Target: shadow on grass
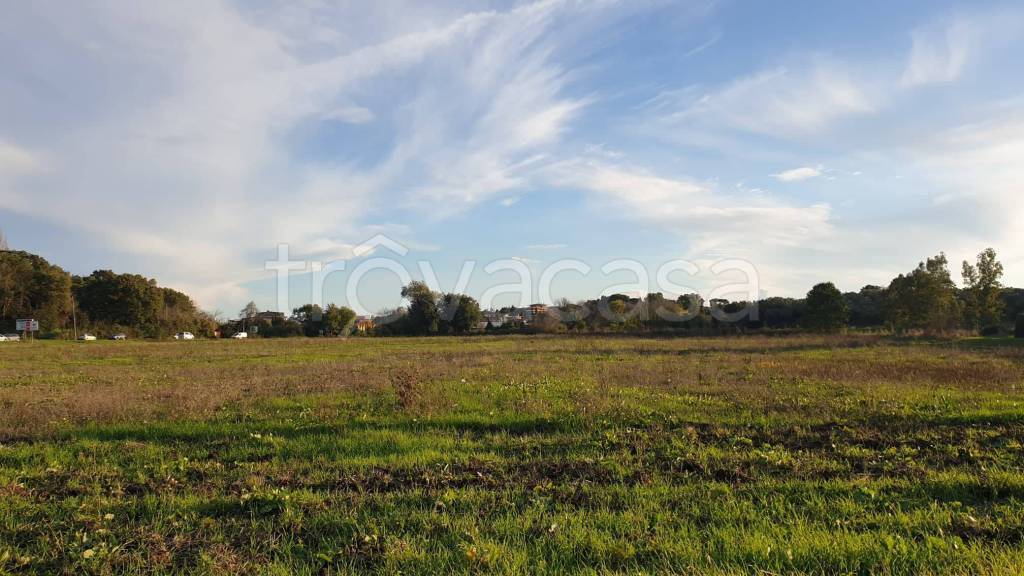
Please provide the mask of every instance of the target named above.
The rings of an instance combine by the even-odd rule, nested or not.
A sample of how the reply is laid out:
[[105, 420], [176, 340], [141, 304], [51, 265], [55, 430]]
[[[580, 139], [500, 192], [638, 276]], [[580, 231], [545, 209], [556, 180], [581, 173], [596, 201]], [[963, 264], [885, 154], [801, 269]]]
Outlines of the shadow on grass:
[[1024, 349], [1024, 338], [1002, 337], [977, 337], [963, 339], [956, 341], [956, 346], [960, 348], [969, 349]]
[[[793, 344], [778, 346], [730, 346], [726, 345], [689, 348], [685, 349], [638, 349], [632, 350], [614, 349], [576, 350], [569, 353], [575, 356], [595, 356], [599, 357], [618, 356], [625, 356], [633, 353], [641, 356], [686, 357], [710, 354], [766, 354], [855, 349], [877, 346], [878, 342], [873, 341], [869, 342], [850, 341], [851, 342]], [[537, 350], [533, 351], [519, 352], [523, 354], [550, 354], [550, 351]], [[892, 339], [886, 343], [891, 345], [901, 343]]]
[[371, 430], [416, 433], [452, 432], [477, 435], [506, 434], [515, 436], [564, 433], [583, 429], [582, 421], [577, 418], [518, 418], [489, 421], [484, 419], [453, 417], [420, 421], [403, 420], [355, 420], [334, 423], [306, 424], [255, 421], [247, 422], [172, 422], [144, 425], [113, 425], [89, 426], [60, 434], [62, 440], [127, 441], [169, 443], [204, 443], [219, 439], [243, 436], [254, 433], [288, 439], [326, 435], [340, 435]]

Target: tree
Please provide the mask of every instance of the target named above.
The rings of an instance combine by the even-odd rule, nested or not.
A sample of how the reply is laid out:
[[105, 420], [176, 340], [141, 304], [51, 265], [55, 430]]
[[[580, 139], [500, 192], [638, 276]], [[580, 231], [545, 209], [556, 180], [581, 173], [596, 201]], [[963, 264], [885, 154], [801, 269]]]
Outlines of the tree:
[[302, 325], [304, 334], [311, 337], [320, 335], [323, 328], [324, 311], [319, 305], [313, 304], [307, 304], [293, 310], [292, 320]]
[[886, 299], [886, 289], [878, 286], [866, 285], [858, 293], [851, 292], [843, 295], [850, 313], [850, 324], [857, 327], [880, 326], [885, 323]]
[[529, 327], [530, 332], [552, 334], [566, 331], [566, 326], [554, 316], [546, 312], [535, 315]]
[[217, 325], [212, 316], [199, 310], [189, 296], [172, 288], [158, 288], [161, 295], [161, 311], [158, 319], [159, 333], [163, 334], [181, 331], [188, 331], [205, 336], [210, 336]]
[[249, 320], [255, 318], [259, 314], [259, 310], [255, 302], [251, 301], [240, 311], [240, 318], [242, 319]]
[[648, 328], [663, 329], [669, 327], [686, 319], [684, 315], [684, 309], [674, 300], [666, 299], [663, 294], [659, 293], [649, 293], [643, 303], [643, 308], [642, 321]]
[[802, 324], [805, 313], [805, 300], [781, 297], [770, 297], [757, 301], [757, 307], [759, 320], [752, 320], [748, 319], [747, 324], [751, 327], [761, 327], [773, 329], [793, 329]]
[[78, 308], [93, 326], [102, 326], [111, 330], [126, 327], [136, 330], [147, 336], [158, 336], [160, 332], [160, 316], [164, 306], [163, 294], [154, 281], [137, 274], [118, 274], [108, 270], [98, 270], [85, 277], [75, 278], [74, 293]]
[[477, 301], [470, 296], [458, 294], [446, 294], [442, 300], [442, 331], [449, 334], [465, 334], [476, 330], [483, 316]]
[[905, 275], [901, 274], [891, 282], [887, 292], [886, 305], [886, 321], [897, 331], [916, 328], [937, 331], [951, 328], [958, 322], [959, 310], [955, 294], [956, 288], [950, 277], [947, 257], [942, 253], [921, 263], [916, 269]]
[[71, 310], [71, 277], [60, 267], [52, 265], [40, 256], [21, 251], [1, 251], [0, 256], [0, 330], [13, 330], [17, 318], [32, 318], [39, 321], [43, 330], [53, 330], [63, 325]]
[[202, 337], [213, 337], [219, 326], [219, 322], [217, 318], [218, 313], [214, 312], [213, 313], [200, 310], [195, 310], [195, 327], [190, 331]]
[[1002, 287], [1000, 280], [1003, 274], [1003, 266], [997, 259], [994, 249], [989, 248], [978, 254], [976, 265], [971, 265], [968, 261], [964, 261], [962, 267], [962, 274], [965, 286], [964, 291], [966, 305], [964, 315], [968, 326], [975, 329], [998, 325], [1001, 321], [1004, 303], [1001, 297]]
[[808, 329], [824, 332], [836, 332], [845, 327], [849, 317], [849, 311], [842, 294], [832, 282], [816, 284], [807, 294], [803, 322]]
[[438, 299], [437, 294], [430, 290], [426, 283], [419, 281], [414, 281], [402, 288], [401, 295], [410, 302], [407, 320], [410, 331], [416, 335], [429, 335], [438, 333], [440, 326], [440, 315], [437, 304]]
[[330, 303], [323, 314], [323, 318], [322, 327], [325, 335], [335, 336], [346, 335], [350, 330], [351, 326], [355, 319], [356, 315], [354, 311], [346, 307], [340, 307]]
[[1001, 295], [1004, 311], [1003, 316], [1004, 320], [1011, 324], [1015, 323], [1018, 317], [1024, 313], [1024, 289], [1016, 288], [1004, 288]]
[[1024, 338], [1024, 314], [1022, 314], [1017, 317], [1015, 327], [1015, 338]]

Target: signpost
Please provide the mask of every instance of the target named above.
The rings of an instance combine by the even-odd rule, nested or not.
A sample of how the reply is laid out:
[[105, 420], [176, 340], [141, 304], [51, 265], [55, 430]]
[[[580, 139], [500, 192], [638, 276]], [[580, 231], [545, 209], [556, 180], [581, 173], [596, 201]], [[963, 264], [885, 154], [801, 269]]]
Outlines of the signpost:
[[34, 319], [16, 319], [16, 330], [23, 333], [26, 338], [32, 333], [39, 331], [39, 322]]

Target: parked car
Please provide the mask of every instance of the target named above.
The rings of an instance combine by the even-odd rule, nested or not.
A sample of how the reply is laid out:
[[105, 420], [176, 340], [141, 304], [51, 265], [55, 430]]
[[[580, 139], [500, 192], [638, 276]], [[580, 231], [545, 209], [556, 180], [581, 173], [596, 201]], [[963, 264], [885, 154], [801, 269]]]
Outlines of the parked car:
[[93, 341], [97, 340], [97, 336], [90, 334], [82, 334], [79, 338], [79, 340], [84, 341]]
[[231, 338], [236, 339], [246, 339], [249, 337], [248, 336], [247, 332], [237, 332], [231, 336]]
[[8, 340], [6, 336], [7, 335], [0, 334], [0, 342], [6, 341]]
[[9, 333], [3, 336], [8, 340], [6, 341], [20, 341], [21, 339], [21, 335], [16, 333]]
[[119, 333], [112, 336], [111, 339], [116, 341], [127, 340], [127, 335], [123, 333]]
[[190, 332], [179, 332], [173, 337], [177, 340], [194, 340], [194, 335]]

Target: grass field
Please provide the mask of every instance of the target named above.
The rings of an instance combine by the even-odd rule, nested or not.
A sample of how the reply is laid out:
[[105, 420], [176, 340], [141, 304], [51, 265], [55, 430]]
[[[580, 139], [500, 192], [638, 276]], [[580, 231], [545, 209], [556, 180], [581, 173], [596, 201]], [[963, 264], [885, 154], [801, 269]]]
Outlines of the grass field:
[[903, 341], [851, 336], [651, 340], [622, 338], [472, 338], [179, 342], [21, 343], [0, 346], [0, 574], [171, 573], [313, 574], [606, 573], [1022, 574], [1024, 565], [1024, 348], [1011, 341]]

